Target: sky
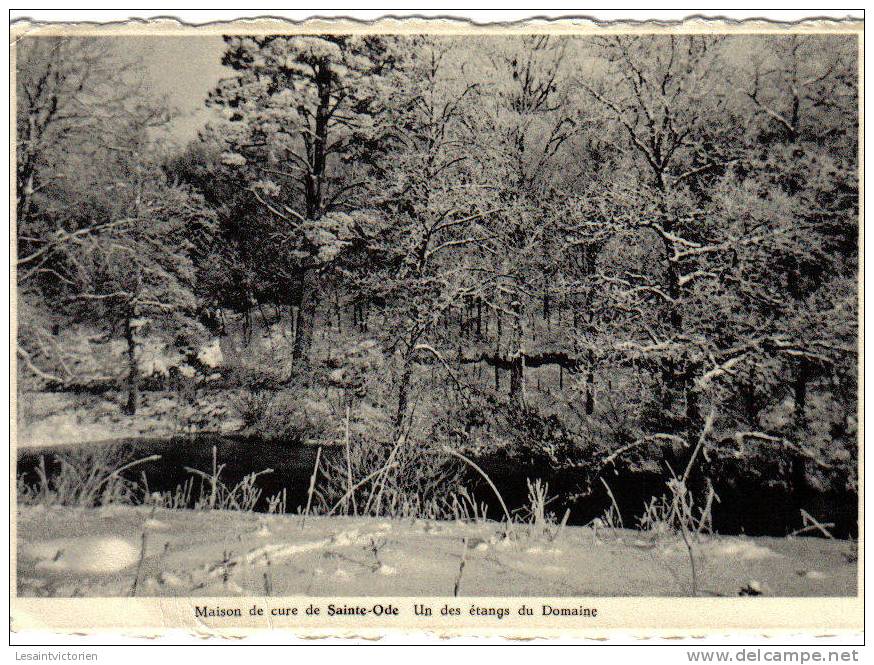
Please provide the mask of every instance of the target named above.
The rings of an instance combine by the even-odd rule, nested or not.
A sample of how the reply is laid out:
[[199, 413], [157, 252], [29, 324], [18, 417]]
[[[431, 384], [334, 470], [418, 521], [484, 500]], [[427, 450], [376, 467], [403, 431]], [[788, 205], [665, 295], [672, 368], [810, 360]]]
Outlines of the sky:
[[142, 62], [144, 78], [157, 99], [161, 100], [169, 107], [178, 111], [178, 116], [172, 122], [169, 132], [172, 140], [182, 145], [195, 138], [197, 132], [210, 118], [212, 113], [205, 105], [205, 99], [221, 78], [232, 75], [233, 71], [222, 66], [220, 60], [225, 47], [221, 36], [205, 35], [180, 37], [125, 37], [123, 42], [128, 55]]
[[[169, 129], [169, 139], [181, 147], [196, 137], [197, 133], [212, 117], [216, 117], [216, 111], [206, 108], [205, 99], [221, 78], [233, 75], [233, 71], [220, 64], [225, 45], [220, 35], [183, 36], [127, 36], [119, 40], [119, 44], [128, 55], [142, 63], [142, 72], [156, 99], [177, 112]], [[727, 52], [739, 58], [745, 57], [748, 49], [732, 48]]]

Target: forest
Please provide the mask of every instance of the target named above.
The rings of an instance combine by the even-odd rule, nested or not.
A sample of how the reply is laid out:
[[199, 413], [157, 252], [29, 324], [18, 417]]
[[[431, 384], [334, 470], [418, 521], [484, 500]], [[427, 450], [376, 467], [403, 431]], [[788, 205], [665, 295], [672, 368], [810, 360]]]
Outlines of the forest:
[[16, 52], [16, 258], [18, 431], [67, 418], [79, 443], [112, 437], [88, 429], [100, 421], [122, 437], [169, 436], [177, 449], [208, 433], [240, 437], [249, 471], [261, 471], [261, 447], [319, 449], [305, 510], [330, 514], [447, 518], [482, 509], [507, 522], [533, 492], [555, 522], [643, 525], [663, 506], [712, 513], [714, 531], [784, 534], [803, 526], [802, 514], [847, 536], [858, 533], [859, 49], [857, 35], [777, 34], [765, 35], [277, 35], [224, 37], [224, 77], [202, 103], [211, 120], [184, 146], [166, 138], [175, 113], [140, 77], [121, 40], [102, 37], [20, 38]]

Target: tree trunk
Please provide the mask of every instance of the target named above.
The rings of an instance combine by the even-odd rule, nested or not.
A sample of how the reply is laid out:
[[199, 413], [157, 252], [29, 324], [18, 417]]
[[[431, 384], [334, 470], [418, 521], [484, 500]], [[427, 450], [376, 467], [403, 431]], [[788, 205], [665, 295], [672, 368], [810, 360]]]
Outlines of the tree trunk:
[[[797, 361], [793, 383], [794, 404], [793, 415], [793, 424], [796, 434], [800, 438], [804, 437], [807, 427], [806, 405], [808, 384], [810, 376], [810, 367], [808, 361], [802, 358]], [[804, 458], [794, 449], [788, 449], [785, 454], [789, 457], [789, 468], [788, 479], [795, 510], [807, 507], [809, 498], [806, 465]]]
[[304, 272], [301, 278], [301, 298], [295, 330], [292, 365], [298, 370], [305, 368], [309, 363], [315, 320], [317, 304], [317, 296], [315, 271], [311, 269]]
[[[495, 352], [495, 357], [500, 356], [500, 345], [502, 333], [502, 322], [501, 313], [499, 310], [497, 313], [496, 335]], [[500, 370], [497, 364], [495, 364], [494, 371], [495, 391], [500, 392]]]
[[[321, 63], [316, 73], [316, 81], [318, 100], [315, 116], [315, 129], [311, 144], [307, 138], [306, 142], [310, 145], [308, 157], [309, 173], [304, 174], [304, 185], [306, 216], [308, 220], [319, 220], [323, 213], [323, 193], [322, 188], [325, 175], [329, 114], [331, 101], [332, 75], [330, 67], [325, 63]], [[317, 282], [315, 270], [310, 268], [303, 270], [300, 280], [300, 304], [294, 342], [292, 365], [298, 372], [308, 366], [314, 328], [317, 303]]]
[[245, 347], [249, 347], [251, 343], [252, 333], [251, 308], [247, 305], [243, 314], [243, 343]]
[[525, 380], [524, 371], [525, 359], [524, 352], [523, 313], [521, 305], [518, 301], [514, 301], [511, 305], [514, 315], [512, 340], [513, 344], [511, 348], [515, 348], [515, 353], [511, 360], [510, 373], [510, 402], [513, 407], [520, 408], [525, 408]]
[[803, 359], [798, 361], [795, 370], [795, 375], [793, 381], [794, 409], [794, 419], [796, 427], [800, 430], [804, 430], [807, 424], [806, 415], [807, 387], [810, 373], [808, 362]]
[[703, 423], [701, 418], [699, 402], [699, 395], [697, 390], [693, 385], [686, 390], [686, 407], [685, 416], [687, 432], [686, 437], [690, 451], [694, 450], [703, 427]]
[[590, 349], [587, 354], [588, 364], [586, 378], [585, 403], [585, 411], [586, 415], [592, 415], [594, 410], [594, 352]]
[[398, 402], [395, 420], [395, 441], [400, 434], [403, 423], [406, 416], [408, 405], [408, 398], [409, 386], [412, 374], [412, 358], [408, 355], [404, 357], [404, 366], [399, 384], [398, 393]]
[[20, 228], [22, 224], [29, 219], [32, 202], [32, 197], [34, 189], [34, 174], [32, 168], [28, 166], [25, 170], [27, 174], [24, 179], [25, 183], [24, 187], [20, 189], [19, 196], [20, 197], [17, 209], [17, 222]]
[[[671, 411], [678, 395], [682, 395], [682, 378], [680, 370], [673, 358], [669, 357], [664, 360], [662, 370], [663, 383], [662, 392], [662, 407], [666, 413]], [[673, 301], [669, 306], [669, 313], [668, 320], [675, 335], [679, 336], [682, 332], [682, 316], [678, 304], [680, 293], [679, 279], [676, 267], [672, 261], [667, 259], [667, 291]], [[673, 250], [669, 242], [665, 241], [666, 252], [669, 256]], [[674, 225], [665, 223], [666, 229], [670, 232]]]
[[758, 421], [758, 412], [755, 387], [756, 385], [755, 366], [750, 366], [748, 379], [744, 387], [744, 406], [748, 422], [752, 425], [756, 425]]
[[524, 408], [524, 359], [521, 353], [513, 359], [510, 370], [510, 385], [509, 392], [511, 405], [516, 408]]
[[310, 173], [304, 178], [305, 199], [307, 218], [313, 220], [319, 219], [323, 213], [322, 187], [325, 174], [328, 130], [332, 85], [332, 73], [330, 67], [323, 63], [318, 68], [316, 79], [318, 102], [315, 113], [315, 121], [314, 134], [310, 149], [309, 162]]
[[130, 316], [125, 319], [125, 337], [127, 344], [128, 368], [128, 376], [127, 380], [128, 388], [128, 396], [127, 403], [123, 411], [126, 415], [135, 415], [138, 406], [139, 388], [138, 384], [139, 378], [138, 364], [136, 356], [136, 345], [131, 317]]

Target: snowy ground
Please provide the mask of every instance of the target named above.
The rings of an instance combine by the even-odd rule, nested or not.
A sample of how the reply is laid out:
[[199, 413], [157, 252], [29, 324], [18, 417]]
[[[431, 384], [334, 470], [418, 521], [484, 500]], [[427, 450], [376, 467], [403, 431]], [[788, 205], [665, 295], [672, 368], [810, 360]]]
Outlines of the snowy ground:
[[[303, 526], [300, 517], [228, 512], [156, 511], [142, 507], [111, 507], [96, 509], [20, 507], [17, 519], [17, 587], [20, 596], [225, 596], [234, 595], [321, 596], [452, 595], [463, 555], [465, 562], [459, 586], [459, 596], [661, 596], [691, 594], [688, 552], [680, 540], [665, 539], [655, 542], [641, 532], [568, 527], [553, 541], [518, 524], [511, 539], [503, 536], [501, 524], [383, 520], [364, 518], [308, 518]], [[852, 543], [814, 538], [769, 538], [711, 537], [694, 546], [700, 595], [736, 596], [743, 588], [772, 596], [836, 596], [856, 594], [857, 570]]]
[[[16, 439], [18, 448], [40, 448], [79, 444], [83, 442], [104, 442], [143, 437], [168, 437], [187, 432], [190, 426], [188, 409], [179, 406], [172, 393], [142, 392], [140, 408], [135, 416], [123, 415], [120, 405], [125, 399], [123, 394], [116, 395], [116, 401], [111, 401], [99, 396], [76, 395], [71, 393], [26, 393], [19, 397], [19, 409], [26, 408], [27, 417], [18, 421]], [[237, 432], [243, 425], [226, 406], [228, 401], [228, 391], [218, 391], [204, 397], [203, 411], [217, 411], [215, 422], [210, 423], [212, 431]]]

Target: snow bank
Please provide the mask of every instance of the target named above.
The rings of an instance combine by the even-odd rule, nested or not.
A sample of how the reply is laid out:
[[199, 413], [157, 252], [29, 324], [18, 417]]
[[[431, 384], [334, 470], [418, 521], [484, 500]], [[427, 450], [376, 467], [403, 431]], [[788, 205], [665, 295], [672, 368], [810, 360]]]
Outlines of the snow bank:
[[77, 573], [94, 575], [115, 573], [127, 569], [138, 562], [140, 554], [139, 547], [127, 540], [116, 537], [95, 537], [64, 538], [34, 543], [25, 545], [22, 553], [25, 558], [36, 560], [35, 569], [42, 572], [65, 573]]

